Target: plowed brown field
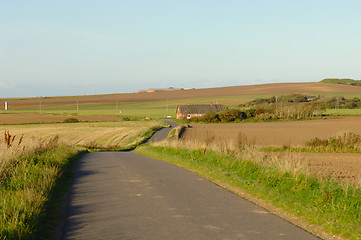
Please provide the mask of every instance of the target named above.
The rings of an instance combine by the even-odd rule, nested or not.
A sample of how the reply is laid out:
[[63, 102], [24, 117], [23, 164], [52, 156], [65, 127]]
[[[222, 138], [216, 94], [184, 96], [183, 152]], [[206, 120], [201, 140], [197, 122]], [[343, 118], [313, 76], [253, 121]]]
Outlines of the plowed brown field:
[[180, 90], [169, 92], [143, 93], [115, 94], [106, 95], [84, 96], [55, 97], [37, 98], [11, 99], [7, 99], [9, 105], [13, 109], [35, 107], [39, 107], [39, 102], [41, 99], [41, 105], [44, 107], [75, 104], [76, 100], [80, 104], [93, 104], [123, 102], [131, 102], [154, 101], [184, 99], [201, 98], [227, 96], [252, 95], [263, 94], [286, 94], [297, 93], [348, 92], [361, 92], [361, 86], [350, 86], [335, 84], [327, 84], [316, 82], [311, 83], [279, 83], [239, 86], [215, 88], [202, 89]]
[[321, 174], [330, 174], [334, 177], [348, 182], [355, 183], [361, 186], [361, 154], [349, 153], [293, 153], [299, 156], [306, 161], [311, 171]]
[[201, 141], [207, 141], [212, 138], [217, 141], [236, 139], [241, 135], [242, 140], [249, 144], [254, 144], [260, 146], [264, 146], [303, 145], [306, 141], [316, 137], [321, 138], [327, 138], [335, 135], [341, 132], [349, 131], [361, 134], [361, 117], [341, 117], [337, 118], [331, 118], [318, 120], [302, 121], [278, 122], [243, 123], [229, 124], [193, 124], [191, 128], [186, 128], [182, 136], [182, 139], [195, 139]]
[[329, 175], [336, 179], [341, 180], [345, 182], [356, 184], [361, 186], [361, 153], [320, 153], [298, 152], [266, 152], [262, 154], [274, 157], [277, 159], [291, 159], [295, 160], [300, 163], [304, 166], [311, 172], [319, 176], [327, 176]]
[[[232, 124], [195, 124], [185, 130], [181, 138], [183, 140], [192, 140], [201, 141], [226, 142], [230, 140], [238, 141], [238, 137], [245, 143], [261, 146], [303, 145], [306, 141], [315, 137], [326, 138], [333, 136], [341, 132], [349, 131], [361, 134], [361, 117], [342, 117], [336, 118], [309, 121], [279, 122], [244, 123]], [[336, 178], [361, 185], [361, 154], [335, 153], [291, 153], [303, 162], [307, 164], [310, 170], [316, 173], [323, 174], [330, 174]]]

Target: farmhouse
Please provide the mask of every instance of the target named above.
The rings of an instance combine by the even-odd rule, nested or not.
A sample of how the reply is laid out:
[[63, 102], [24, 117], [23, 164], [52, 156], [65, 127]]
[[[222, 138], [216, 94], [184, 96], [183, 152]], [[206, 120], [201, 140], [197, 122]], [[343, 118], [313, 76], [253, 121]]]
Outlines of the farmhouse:
[[176, 112], [177, 118], [178, 119], [185, 119], [185, 118], [189, 119], [192, 117], [199, 117], [204, 115], [208, 113], [217, 113], [225, 109], [224, 105], [218, 104], [204, 104], [200, 105], [178, 105]]
[[139, 93], [147, 93], [162, 92], [167, 92], [181, 90], [186, 90], [188, 89], [180, 88], [168, 87], [170, 88], [156, 88], [145, 90], [140, 90], [136, 92]]
[[308, 102], [316, 100], [318, 98], [315, 96], [308, 96], [307, 99]]

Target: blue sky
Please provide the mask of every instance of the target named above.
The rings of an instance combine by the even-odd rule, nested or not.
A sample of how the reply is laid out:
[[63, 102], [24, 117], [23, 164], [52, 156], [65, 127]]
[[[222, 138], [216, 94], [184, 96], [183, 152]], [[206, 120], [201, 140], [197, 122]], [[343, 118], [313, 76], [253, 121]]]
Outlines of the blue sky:
[[74, 95], [135, 92], [140, 89], [163, 87], [175, 87], [200, 88], [278, 82], [307, 82], [318, 81], [328, 77], [361, 79], [361, 1], [355, 0], [306, 0], [302, 1], [290, 0], [261, 0], [257, 1], [229, 0], [166, 0], [113, 0], [64, 0], [60, 1], [42, 0], [0, 0], [0, 97], [18, 97]]

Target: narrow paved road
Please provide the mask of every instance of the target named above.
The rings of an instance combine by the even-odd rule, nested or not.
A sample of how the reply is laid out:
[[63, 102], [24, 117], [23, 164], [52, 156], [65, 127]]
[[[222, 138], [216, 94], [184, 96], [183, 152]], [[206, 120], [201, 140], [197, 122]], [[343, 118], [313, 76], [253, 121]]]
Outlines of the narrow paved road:
[[185, 239], [278, 239], [319, 239], [314, 236], [257, 206], [230, 192], [221, 188], [205, 179], [176, 166], [129, 152], [108, 152], [104, 153], [91, 153], [84, 156], [78, 163], [75, 171], [74, 180], [71, 188], [63, 239]]
[[180, 124], [167, 119], [162, 119], [159, 121], [162, 121], [170, 124], [171, 126], [168, 128], [163, 128], [156, 132], [147, 142], [156, 142], [164, 140], [168, 135], [172, 129], [173, 129]]

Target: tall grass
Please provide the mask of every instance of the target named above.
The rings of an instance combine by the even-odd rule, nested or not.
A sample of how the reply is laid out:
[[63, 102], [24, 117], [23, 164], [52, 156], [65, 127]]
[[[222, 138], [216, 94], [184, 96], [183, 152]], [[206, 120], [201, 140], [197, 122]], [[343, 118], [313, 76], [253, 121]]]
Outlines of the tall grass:
[[152, 143], [153, 146], [169, 147], [174, 148], [181, 148], [191, 150], [197, 150], [205, 152], [212, 151], [221, 154], [235, 157], [239, 159], [248, 159], [262, 165], [275, 167], [280, 170], [284, 171], [301, 172], [304, 174], [309, 175], [310, 171], [308, 167], [302, 160], [300, 157], [291, 153], [287, 154], [270, 154], [266, 152], [259, 151], [252, 140], [248, 139], [242, 132], [239, 132], [238, 137], [234, 139], [224, 140], [225, 139], [218, 140], [211, 131], [206, 133], [205, 141], [189, 140], [182, 140], [178, 141], [173, 139], [168, 139], [162, 142]]
[[[195, 171], [211, 179], [218, 179], [232, 186], [238, 187], [258, 198], [271, 202], [273, 206], [287, 211], [298, 217], [296, 222], [310, 231], [316, 231], [313, 225], [321, 226], [326, 231], [333, 234], [321, 236], [327, 239], [334, 234], [351, 239], [361, 239], [361, 188], [350, 184], [346, 185], [335, 181], [328, 177], [318, 178], [310, 173], [305, 165], [291, 154], [285, 157], [280, 155], [271, 155], [258, 152], [254, 148], [245, 146], [240, 141], [222, 145], [216, 144], [195, 143], [189, 142], [173, 142], [161, 143], [140, 147], [136, 152], [174, 163]], [[303, 223], [298, 222], [302, 218]], [[267, 204], [263, 206], [268, 208]]]
[[348, 151], [360, 151], [361, 141], [361, 136], [358, 134], [350, 132], [344, 132], [334, 136], [333, 136], [327, 139], [323, 139], [315, 138], [309, 141], [307, 141], [305, 145], [309, 147], [326, 151], [331, 151], [338, 152], [343, 151], [341, 152]]
[[[0, 142], [0, 191], [0, 239], [39, 239], [43, 238], [47, 239], [52, 237], [48, 229], [53, 229], [57, 221], [57, 211], [53, 209], [51, 214], [45, 214], [54, 199], [57, 192], [56, 187], [63, 184], [60, 180], [70, 171], [69, 166], [73, 162], [72, 159], [79, 155], [80, 149], [75, 147], [66, 145], [60, 142], [59, 138], [55, 137], [47, 141], [35, 140], [24, 141], [19, 144], [8, 145], [5, 134], [5, 142]], [[43, 225], [48, 226], [54, 224], [42, 231], [40, 231]], [[61, 193], [58, 197], [62, 197]]]
[[361, 136], [356, 133], [345, 131], [347, 132], [340, 132], [339, 134], [323, 139], [317, 138], [317, 137], [305, 142], [304, 146], [292, 147], [293, 146], [273, 147], [268, 147], [260, 148], [261, 151], [276, 152], [306, 152], [329, 153], [361, 153]]

